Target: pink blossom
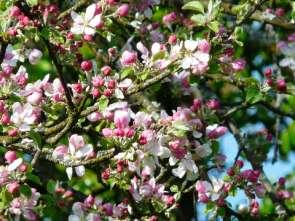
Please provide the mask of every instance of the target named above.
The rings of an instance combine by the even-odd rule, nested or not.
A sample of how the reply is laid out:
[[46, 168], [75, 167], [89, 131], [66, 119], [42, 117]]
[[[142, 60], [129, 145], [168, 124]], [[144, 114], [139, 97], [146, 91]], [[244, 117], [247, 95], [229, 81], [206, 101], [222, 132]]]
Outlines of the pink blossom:
[[174, 23], [177, 19], [177, 15], [176, 12], [172, 12], [168, 14], [163, 17], [163, 23], [168, 24]]
[[33, 64], [37, 64], [42, 56], [43, 55], [41, 51], [37, 49], [33, 49], [29, 54], [28, 58], [30, 63]]
[[120, 60], [122, 65], [125, 66], [130, 66], [136, 63], [137, 59], [137, 53], [135, 52], [130, 51], [126, 50], [127, 51], [124, 51], [122, 55], [121, 60]]
[[246, 61], [243, 59], [238, 59], [234, 61], [233, 61], [231, 65], [234, 71], [236, 72], [244, 70], [246, 65]]
[[8, 164], [12, 163], [13, 161], [17, 159], [17, 156], [15, 151], [8, 151], [4, 154], [6, 155], [4, 156], [6, 161], [7, 161]]
[[123, 4], [117, 9], [116, 14], [117, 14], [121, 17], [124, 17], [128, 15], [129, 11], [129, 5], [127, 4]]
[[129, 115], [128, 111], [124, 110], [117, 110], [116, 112], [115, 110], [114, 117], [114, 122], [116, 127], [122, 129], [126, 128], [129, 124], [130, 120], [130, 113]]

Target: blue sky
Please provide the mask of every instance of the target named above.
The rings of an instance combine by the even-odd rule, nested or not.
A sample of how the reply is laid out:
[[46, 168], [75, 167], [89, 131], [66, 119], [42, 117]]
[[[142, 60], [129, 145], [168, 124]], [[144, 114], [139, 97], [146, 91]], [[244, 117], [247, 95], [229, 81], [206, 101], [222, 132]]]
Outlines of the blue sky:
[[[272, 182], [276, 182], [280, 176], [284, 176], [294, 171], [295, 165], [295, 153], [290, 153], [286, 161], [278, 160], [276, 163], [272, 164], [273, 151], [271, 150], [268, 155], [268, 159], [264, 165], [264, 170], [268, 177]], [[238, 146], [232, 134], [226, 133], [220, 140], [221, 147], [223, 154], [227, 155], [227, 165], [232, 165], [238, 150]], [[241, 190], [235, 197], [228, 197], [227, 199], [232, 205], [234, 209], [240, 204], [249, 204], [247, 199]], [[208, 220], [204, 211], [204, 205], [198, 206], [198, 221], [204, 221]], [[251, 128], [251, 132], [259, 131], [264, 128], [263, 125], [258, 124], [254, 126], [252, 125], [243, 129], [243, 132], [248, 132]], [[251, 168], [250, 163], [245, 163], [244, 169]], [[211, 174], [216, 176], [216, 173]]]

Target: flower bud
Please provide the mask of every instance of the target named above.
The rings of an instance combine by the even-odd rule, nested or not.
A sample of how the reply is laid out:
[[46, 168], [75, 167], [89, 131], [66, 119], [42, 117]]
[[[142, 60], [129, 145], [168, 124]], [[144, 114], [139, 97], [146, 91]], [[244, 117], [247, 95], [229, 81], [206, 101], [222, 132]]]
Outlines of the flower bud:
[[92, 41], [93, 38], [92, 35], [87, 35], [86, 33], [83, 37], [84, 40], [88, 42]]
[[233, 70], [236, 72], [244, 70], [244, 69], [246, 65], [246, 61], [243, 59], [238, 59], [234, 61], [233, 61], [231, 65], [232, 65]]
[[8, 151], [6, 152], [4, 157], [7, 163], [10, 164], [15, 160], [17, 159], [17, 156], [15, 151]]
[[32, 94], [27, 97], [27, 102], [33, 105], [37, 105], [41, 103], [42, 99], [43, 96], [41, 92], [33, 92]]
[[126, 128], [127, 127], [128, 127], [130, 120], [130, 116], [128, 112], [128, 111], [121, 110], [117, 110], [114, 115], [114, 122], [116, 127], [122, 129]]
[[211, 99], [207, 101], [206, 104], [207, 107], [212, 110], [218, 110], [220, 107], [220, 102], [218, 100], [214, 99]]
[[127, 16], [129, 12], [129, 5], [127, 4], [123, 4], [117, 9], [116, 13], [118, 16], [123, 17]]
[[80, 66], [83, 71], [88, 71], [92, 70], [93, 65], [92, 62], [93, 61], [87, 60], [86, 60], [82, 62]]
[[33, 64], [37, 64], [42, 56], [43, 55], [41, 51], [37, 49], [33, 49], [30, 53], [28, 57], [30, 63]]
[[275, 11], [275, 15], [279, 17], [281, 17], [285, 15], [285, 10], [282, 8], [277, 8]]
[[269, 67], [265, 69], [264, 74], [265, 78], [271, 78], [272, 74], [272, 69]]
[[278, 79], [276, 83], [277, 87], [277, 90], [281, 92], [285, 92], [287, 90], [287, 86], [285, 80], [283, 79]]
[[107, 76], [111, 74], [112, 70], [113, 69], [109, 66], [103, 66], [101, 69], [101, 70], [105, 77], [106, 76]]
[[125, 66], [129, 66], [135, 64], [137, 60], [137, 54], [136, 52], [126, 51], [128, 50], [124, 51], [122, 55], [121, 60], [120, 60], [122, 65]]
[[174, 45], [177, 43], [177, 36], [174, 34], [173, 34], [169, 36], [168, 41], [169, 44]]
[[176, 12], [172, 12], [168, 14], [163, 17], [163, 23], [168, 24], [174, 23], [177, 19], [177, 15]]
[[19, 7], [15, 6], [13, 6], [10, 11], [10, 16], [12, 17], [16, 17], [20, 16], [22, 12], [21, 11]]
[[18, 192], [19, 190], [20, 185], [16, 182], [12, 182], [14, 183], [10, 183], [7, 185], [7, 189], [9, 193], [14, 194]]
[[204, 53], [208, 53], [207, 54], [209, 53], [211, 48], [210, 44], [207, 40], [203, 39], [204, 40], [200, 40], [198, 43], [198, 50], [199, 50]]

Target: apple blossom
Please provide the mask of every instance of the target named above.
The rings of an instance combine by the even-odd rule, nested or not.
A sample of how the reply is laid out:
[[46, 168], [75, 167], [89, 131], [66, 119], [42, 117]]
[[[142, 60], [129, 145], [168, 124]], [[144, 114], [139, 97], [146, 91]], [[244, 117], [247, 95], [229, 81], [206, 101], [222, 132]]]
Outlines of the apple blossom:
[[96, 15], [96, 4], [91, 4], [91, 5], [87, 7], [86, 11], [84, 16], [82, 16], [73, 11], [71, 12], [71, 16], [74, 22], [72, 27], [70, 31], [74, 34], [80, 35], [78, 34], [94, 35], [96, 31], [96, 27], [100, 27], [102, 23], [102, 18], [101, 14]]

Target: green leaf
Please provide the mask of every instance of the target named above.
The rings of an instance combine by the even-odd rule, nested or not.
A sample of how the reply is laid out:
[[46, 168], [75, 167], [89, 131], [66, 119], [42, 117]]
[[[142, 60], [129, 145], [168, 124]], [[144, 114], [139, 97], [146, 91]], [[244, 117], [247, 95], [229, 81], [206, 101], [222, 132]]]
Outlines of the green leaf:
[[36, 144], [37, 144], [39, 148], [42, 146], [42, 139], [40, 134], [32, 130], [32, 131], [29, 132], [30, 139], [31, 137], [35, 143]]
[[263, 95], [260, 92], [258, 88], [254, 87], [249, 87], [246, 92], [246, 101], [253, 104], [254, 103], [255, 103], [263, 99]]
[[201, 2], [197, 1], [191, 1], [193, 2], [189, 2], [182, 7], [182, 9], [187, 10], [193, 10], [195, 11], [204, 13], [204, 7]]
[[130, 75], [132, 75], [134, 72], [133, 67], [127, 67], [129, 68], [124, 68], [122, 72], [121, 73], [121, 79], [123, 79]]
[[165, 56], [165, 51], [159, 51], [159, 52], [155, 54], [152, 56], [152, 60], [155, 61], [161, 59], [163, 59]]
[[32, 191], [31, 193], [31, 188], [27, 185], [21, 185], [20, 189], [20, 193], [27, 197], [31, 197]]
[[219, 22], [217, 21], [213, 21], [209, 23], [208, 26], [210, 29], [216, 33], [219, 31]]
[[191, 130], [190, 129], [190, 128], [182, 122], [178, 121], [174, 122], [173, 122], [172, 126], [174, 126], [172, 127], [178, 130], [187, 131]]
[[170, 187], [170, 191], [174, 193], [178, 192], [179, 189], [177, 185], [173, 185]]
[[49, 180], [46, 187], [48, 193], [54, 194], [53, 193], [55, 192], [56, 186], [56, 182], [52, 180]]
[[26, 0], [27, 4], [32, 7], [32, 6], [36, 6], [38, 4], [38, 0]]
[[31, 174], [28, 174], [26, 175], [27, 179], [39, 185], [41, 185], [42, 184], [40, 178], [39, 177], [35, 175], [30, 173]]
[[107, 107], [109, 102], [108, 98], [104, 96], [102, 96], [99, 101], [98, 104], [99, 109], [100, 111], [104, 111]]
[[205, 25], [206, 21], [206, 17], [205, 16], [201, 14], [196, 14], [198, 15], [193, 15], [191, 18], [192, 21], [196, 23], [196, 24], [201, 26]]

